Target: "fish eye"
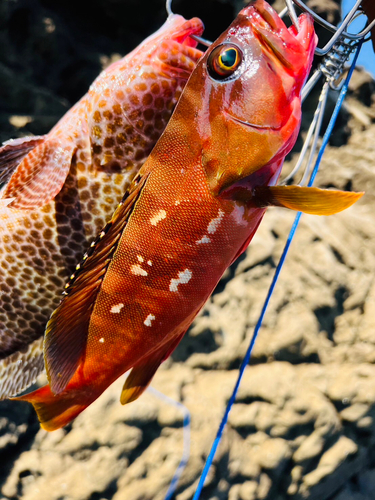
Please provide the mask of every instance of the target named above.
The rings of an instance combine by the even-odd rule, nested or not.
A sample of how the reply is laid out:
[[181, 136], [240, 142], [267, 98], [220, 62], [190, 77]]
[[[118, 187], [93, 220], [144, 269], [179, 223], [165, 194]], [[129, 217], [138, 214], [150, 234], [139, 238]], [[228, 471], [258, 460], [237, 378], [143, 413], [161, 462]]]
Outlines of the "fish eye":
[[220, 45], [213, 50], [209, 56], [207, 62], [207, 66], [209, 74], [214, 80], [223, 80], [231, 76], [235, 72], [242, 62], [243, 56], [242, 50], [237, 45], [230, 43], [226, 43]]

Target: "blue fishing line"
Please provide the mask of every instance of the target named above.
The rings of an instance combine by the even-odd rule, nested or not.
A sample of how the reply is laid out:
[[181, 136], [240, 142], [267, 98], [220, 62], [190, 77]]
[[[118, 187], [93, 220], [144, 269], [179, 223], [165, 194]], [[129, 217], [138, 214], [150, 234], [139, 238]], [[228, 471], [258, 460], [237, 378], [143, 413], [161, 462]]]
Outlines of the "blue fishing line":
[[[249, 362], [253, 348], [264, 318], [267, 309], [289, 249], [299, 223], [302, 213], [298, 212], [296, 216], [285, 245], [282, 255], [280, 259], [267, 295], [260, 315], [254, 330], [250, 343], [240, 367], [238, 378], [221, 422], [203, 470], [196, 490], [192, 500], [198, 500], [199, 498], [218, 446], [221, 440], [223, 432], [227, 422], [229, 414], [234, 403], [245, 369]], [[322, 156], [326, 148], [342, 104], [347, 92], [350, 79], [354, 70], [363, 41], [361, 41], [357, 46], [351, 66], [338, 98], [331, 118], [323, 138], [321, 147], [319, 151], [315, 165], [308, 184], [309, 188], [313, 183], [318, 171]]]
[[169, 397], [152, 387], [148, 387], [147, 391], [160, 399], [165, 401], [166, 403], [176, 407], [182, 412], [183, 416], [183, 450], [182, 457], [173, 477], [166, 494], [165, 500], [171, 500], [174, 494], [178, 484], [178, 482], [183, 472], [186, 467], [189, 457], [190, 453], [190, 423], [191, 419], [189, 410], [181, 403], [176, 401]]

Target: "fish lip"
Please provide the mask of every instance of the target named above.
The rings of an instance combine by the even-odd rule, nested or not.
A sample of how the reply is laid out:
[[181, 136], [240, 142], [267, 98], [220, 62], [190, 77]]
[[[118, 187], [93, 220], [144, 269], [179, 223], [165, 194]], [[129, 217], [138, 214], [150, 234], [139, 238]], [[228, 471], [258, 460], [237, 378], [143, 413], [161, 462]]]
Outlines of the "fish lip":
[[[168, 19], [169, 24], [175, 23], [175, 31], [171, 34], [169, 38], [165, 39], [162, 43], [178, 46], [178, 51], [183, 54], [186, 58], [191, 60], [195, 65], [204, 53], [201, 50], [197, 49], [198, 42], [190, 37], [193, 35], [201, 36], [204, 30], [204, 23], [198, 18], [193, 18], [189, 20], [185, 20], [183, 17], [173, 13]], [[163, 60], [158, 59], [158, 62], [162, 71], [169, 75], [173, 75], [186, 80], [190, 77], [191, 71], [186, 69], [169, 63], [168, 60], [163, 59]]]
[[247, 126], [251, 128], [263, 130], [269, 130], [277, 132], [277, 131], [281, 130], [282, 126], [275, 127], [267, 125], [261, 125], [253, 124], [249, 122], [242, 120], [236, 117], [225, 111], [222, 113], [231, 120], [240, 124], [243, 125]]
[[[201, 36], [204, 30], [204, 25], [202, 21], [198, 18], [193, 18], [185, 21], [178, 29], [178, 33], [172, 35], [171, 39], [182, 45], [189, 46], [195, 48], [199, 43], [190, 36], [194, 35]], [[182, 17], [174, 14], [173, 14], [177, 19]]]
[[297, 52], [299, 57], [313, 56], [312, 46], [315, 50], [317, 39], [316, 39], [311, 16], [308, 14], [302, 14], [298, 17], [299, 31], [293, 25], [288, 29], [284, 22], [273, 8], [263, 0], [256, 0], [249, 8], [248, 13], [253, 31], [263, 48], [272, 52], [281, 63], [290, 69], [294, 69], [301, 64], [301, 61], [296, 61]]
[[258, 15], [266, 25], [269, 28], [273, 31], [281, 31], [279, 30], [286, 27], [284, 23], [274, 9], [270, 8], [268, 4], [267, 5], [261, 1], [256, 1], [250, 6]]

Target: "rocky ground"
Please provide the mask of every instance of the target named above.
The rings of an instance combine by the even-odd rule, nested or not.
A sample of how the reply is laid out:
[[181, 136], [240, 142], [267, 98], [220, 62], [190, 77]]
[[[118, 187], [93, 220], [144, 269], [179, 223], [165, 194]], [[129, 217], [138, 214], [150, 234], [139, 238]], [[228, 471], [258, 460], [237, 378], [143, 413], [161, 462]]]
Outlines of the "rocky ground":
[[[362, 200], [350, 209], [333, 217], [303, 216], [268, 311], [215, 460], [201, 498], [207, 500], [373, 500], [375, 487], [375, 228], [375, 109], [374, 84], [364, 72], [355, 72], [347, 104], [323, 161], [315, 185], [367, 191]], [[118, 401], [123, 381], [119, 380], [67, 428], [51, 433], [40, 430], [32, 409], [24, 403], [0, 402], [0, 500], [163, 500], [183, 453], [183, 412], [159, 397], [156, 391], [148, 391], [141, 399], [123, 408]], [[281, 209], [269, 209], [248, 251], [230, 269], [174, 354], [158, 371], [151, 387], [185, 406], [191, 417], [189, 459], [173, 499], [190, 500], [238, 373], [238, 367], [245, 352], [295, 214]], [[130, 32], [118, 22], [120, 3], [113, 0], [105, 17], [99, 0], [90, 3], [91, 9], [98, 9], [104, 23], [91, 32], [86, 18], [73, 18], [74, 4], [67, 3], [64, 10], [54, 9], [50, 1], [1, 0], [0, 63], [0, 131], [2, 140], [20, 134], [45, 132], [59, 115], [83, 93], [88, 80], [114, 53], [143, 36], [136, 27], [147, 21], [142, 17], [135, 1], [127, 1], [127, 10], [135, 19], [124, 21]], [[61, 51], [63, 62], [51, 65], [51, 72], [45, 70], [49, 58]], [[216, 5], [228, 16], [233, 7], [225, 1]], [[46, 37], [51, 54], [39, 53]], [[306, 123], [311, 115], [312, 99], [305, 110]], [[208, 11], [193, 12], [212, 22]], [[32, 48], [22, 45], [28, 34], [33, 42]], [[181, 12], [186, 4], [175, 1], [175, 10]], [[115, 23], [111, 41], [108, 33], [111, 20]], [[332, 17], [337, 5], [331, 2]], [[161, 23], [156, 13], [152, 21]], [[3, 45], [12, 42], [7, 52]]]

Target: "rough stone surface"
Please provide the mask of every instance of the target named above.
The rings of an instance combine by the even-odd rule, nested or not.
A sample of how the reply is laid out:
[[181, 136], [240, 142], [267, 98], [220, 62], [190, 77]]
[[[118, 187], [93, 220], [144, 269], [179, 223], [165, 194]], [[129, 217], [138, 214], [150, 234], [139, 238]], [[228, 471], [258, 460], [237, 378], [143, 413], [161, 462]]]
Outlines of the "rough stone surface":
[[[375, 111], [374, 82], [363, 72], [355, 72], [346, 104], [324, 158], [315, 185], [367, 191], [365, 197], [351, 209], [332, 217], [303, 216], [268, 311], [215, 460], [202, 494], [202, 500], [373, 500], [375, 488], [375, 244]], [[163, 500], [183, 454], [183, 412], [151, 391], [124, 408], [118, 403], [123, 380], [118, 381], [68, 427], [50, 434], [39, 429], [33, 410], [28, 405], [12, 402], [0, 402], [0, 500]], [[0, 139], [47, 131], [64, 111], [80, 97], [104, 64], [120, 53], [125, 53], [160, 24], [164, 17], [162, 1], [143, 2], [143, 10], [135, 0], [127, 2], [95, 0], [87, 5], [88, 16], [78, 12], [74, 2], [16, 0], [0, 2]], [[247, 252], [229, 269], [181, 344], [156, 374], [152, 387], [184, 405], [191, 414], [190, 457], [176, 489], [175, 500], [190, 500], [238, 374], [238, 368], [247, 347], [295, 214], [278, 208], [269, 210]], [[199, 15], [206, 21], [209, 39], [226, 27], [242, 1], [174, 1], [173, 9], [188, 16]], [[326, 7], [325, 14], [330, 22], [337, 22], [337, 2], [310, 1], [312, 8]], [[315, 100], [313, 95], [305, 105], [304, 130], [311, 118]]]

